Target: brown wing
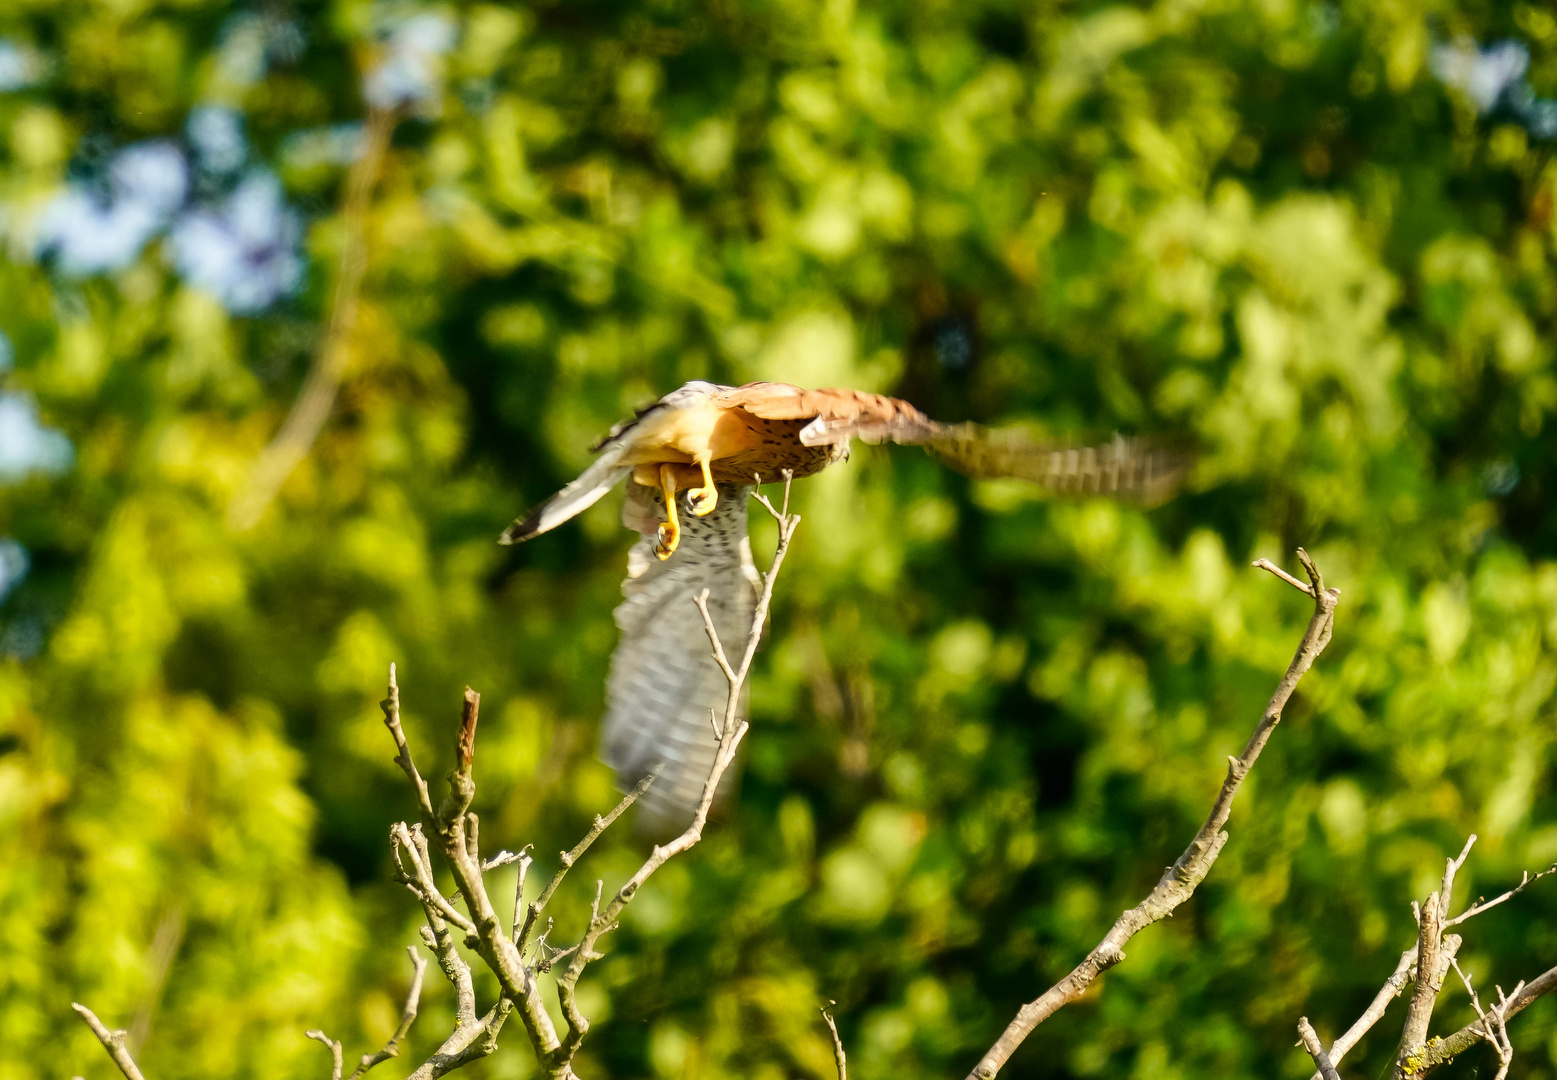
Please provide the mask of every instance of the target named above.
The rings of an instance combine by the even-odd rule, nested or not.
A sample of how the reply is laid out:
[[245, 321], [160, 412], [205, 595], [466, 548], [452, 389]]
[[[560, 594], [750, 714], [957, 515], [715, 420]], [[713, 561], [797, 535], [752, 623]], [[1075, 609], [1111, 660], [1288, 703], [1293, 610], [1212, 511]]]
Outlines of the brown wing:
[[767, 419], [807, 419], [811, 421], [798, 435], [807, 446], [846, 442], [853, 437], [870, 443], [884, 440], [923, 445], [958, 471], [979, 478], [1016, 478], [1034, 482], [1057, 494], [1099, 494], [1155, 505], [1173, 496], [1193, 460], [1189, 453], [1152, 439], [1118, 437], [1103, 446], [1077, 448], [1037, 442], [1015, 430], [993, 431], [974, 424], [942, 425], [903, 400], [871, 393], [835, 388], [808, 390], [788, 384], [758, 382], [727, 391], [722, 399]]
[[761, 418], [791, 420], [804, 418], [813, 422], [800, 432], [800, 441], [807, 446], [844, 442], [853, 437], [874, 443], [885, 439], [909, 443], [925, 442], [943, 428], [906, 401], [868, 392], [840, 388], [804, 389], [790, 384], [757, 382], [732, 389], [724, 394], [722, 400]]
[[1091, 447], [1059, 447], [1034, 441], [1017, 431], [991, 431], [972, 424], [944, 425], [927, 442], [929, 450], [957, 470], [975, 478], [1013, 478], [1032, 481], [1056, 493], [1082, 495], [1106, 495], [1156, 505], [1171, 497], [1182, 483], [1194, 457], [1186, 451], [1149, 438], [1116, 436], [1110, 443]]

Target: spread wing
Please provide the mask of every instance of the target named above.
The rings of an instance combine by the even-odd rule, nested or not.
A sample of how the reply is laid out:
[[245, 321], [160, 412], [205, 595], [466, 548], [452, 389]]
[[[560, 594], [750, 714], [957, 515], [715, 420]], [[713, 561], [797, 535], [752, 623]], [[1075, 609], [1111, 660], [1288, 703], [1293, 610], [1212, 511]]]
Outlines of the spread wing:
[[991, 431], [972, 424], [957, 425], [936, 425], [940, 429], [924, 440], [929, 450], [960, 472], [976, 478], [1011, 478], [1028, 480], [1058, 494], [1110, 496], [1155, 506], [1176, 493], [1194, 459], [1184, 450], [1146, 437], [1128, 438], [1116, 435], [1110, 443], [1089, 447], [1066, 447], [1032, 440], [1018, 430]]
[[[629, 483], [623, 523], [645, 535], [629, 553], [628, 577], [623, 583], [624, 601], [614, 612], [622, 637], [612, 657], [607, 687], [607, 711], [601, 727], [600, 753], [625, 791], [659, 763], [660, 776], [639, 801], [642, 824], [652, 830], [680, 830], [690, 822], [712, 769], [717, 743], [710, 720], [710, 708], [722, 718], [728, 695], [726, 679], [714, 660], [701, 617], [693, 598], [707, 588], [709, 612], [727, 652], [739, 650], [745, 643], [755, 608], [757, 575], [751, 558], [746, 515], [750, 487], [720, 484], [717, 509], [704, 519], [681, 510], [681, 540], [675, 553], [662, 563], [653, 556], [654, 534], [665, 515], [660, 491]], [[728, 796], [734, 773], [728, 771], [719, 795]]]
[[724, 399], [767, 419], [810, 419], [798, 436], [805, 446], [844, 443], [853, 438], [872, 443], [883, 441], [923, 445], [955, 469], [976, 478], [1014, 478], [1032, 481], [1057, 494], [1104, 495], [1156, 505], [1176, 492], [1193, 460], [1188, 452], [1152, 439], [1115, 437], [1110, 443], [1093, 447], [1064, 446], [1034, 440], [1017, 430], [992, 430], [973, 424], [939, 424], [903, 400], [844, 388], [809, 390], [783, 383], [753, 383], [725, 392]]
[[926, 441], [943, 428], [906, 401], [868, 392], [836, 388], [808, 390], [790, 384], [759, 382], [725, 391], [723, 400], [763, 419], [808, 419], [813, 421], [800, 432], [800, 441], [807, 446], [846, 442], [853, 437], [870, 443], [885, 440], [914, 443]]

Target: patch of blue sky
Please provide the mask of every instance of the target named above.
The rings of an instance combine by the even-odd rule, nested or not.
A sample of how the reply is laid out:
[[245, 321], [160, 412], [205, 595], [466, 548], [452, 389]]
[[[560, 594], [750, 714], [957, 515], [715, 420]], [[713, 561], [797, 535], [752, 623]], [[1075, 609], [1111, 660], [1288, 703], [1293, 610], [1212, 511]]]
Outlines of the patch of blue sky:
[[212, 207], [190, 210], [179, 219], [171, 234], [174, 265], [187, 282], [214, 295], [228, 310], [242, 314], [258, 312], [296, 291], [303, 281], [304, 261], [298, 249], [303, 229], [298, 215], [286, 204], [279, 179], [266, 169], [251, 170], [226, 200]]
[[247, 162], [248, 148], [245, 136], [243, 114], [235, 109], [220, 105], [200, 105], [191, 110], [186, 123], [186, 132], [194, 152], [197, 165], [206, 172], [218, 176], [225, 176], [236, 172]]
[[0, 38], [0, 93], [24, 89], [36, 84], [43, 75], [43, 63], [38, 54], [29, 47], [9, 39]]
[[110, 164], [108, 196], [82, 184], [69, 185], [45, 207], [36, 224], [33, 247], [36, 257], [52, 256], [61, 272], [76, 277], [120, 269], [132, 262], [146, 245], [167, 224], [184, 199], [188, 189], [188, 169], [182, 153], [174, 143], [160, 140], [132, 145], [121, 151]]
[[1504, 41], [1482, 49], [1469, 39], [1434, 48], [1431, 59], [1432, 70], [1441, 81], [1464, 95], [1482, 116], [1504, 105], [1536, 138], [1547, 139], [1557, 137], [1557, 101], [1537, 97], [1525, 77], [1529, 64], [1529, 50], [1520, 42]]
[[219, 83], [241, 88], [253, 86], [265, 76], [273, 62], [289, 63], [297, 59], [303, 52], [305, 40], [300, 26], [295, 22], [270, 15], [245, 12], [229, 18], [221, 30], [217, 52], [217, 74]]
[[1474, 104], [1480, 113], [1486, 113], [1495, 107], [1505, 91], [1524, 75], [1529, 63], [1528, 49], [1516, 42], [1506, 41], [1482, 49], [1467, 40], [1437, 47], [1432, 51], [1431, 64], [1434, 74], [1444, 83], [1460, 91]]
[[431, 104], [441, 97], [443, 90], [443, 58], [454, 46], [458, 30], [452, 19], [440, 13], [423, 12], [394, 22], [386, 28], [378, 62], [369, 71], [364, 80], [364, 96], [371, 105], [381, 108]]
[[29, 396], [18, 393], [0, 393], [0, 483], [16, 482], [36, 473], [57, 474], [67, 471], [74, 462], [74, 449], [68, 437], [62, 432], [44, 424], [39, 417], [35, 401]]
[[8, 594], [25, 579], [30, 569], [31, 561], [27, 548], [14, 539], [7, 537], [0, 537], [0, 602], [4, 601]]

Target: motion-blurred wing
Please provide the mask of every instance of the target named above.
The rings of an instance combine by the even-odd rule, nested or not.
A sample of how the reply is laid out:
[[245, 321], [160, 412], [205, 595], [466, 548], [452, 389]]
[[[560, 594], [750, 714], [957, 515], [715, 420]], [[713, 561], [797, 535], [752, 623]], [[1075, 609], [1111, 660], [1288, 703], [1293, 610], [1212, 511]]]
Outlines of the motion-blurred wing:
[[1055, 493], [1079, 495], [1104, 495], [1155, 505], [1171, 497], [1181, 484], [1194, 458], [1187, 452], [1146, 438], [1115, 437], [1110, 443], [1091, 447], [1062, 447], [1036, 442], [1017, 431], [991, 431], [972, 424], [940, 425], [925, 441], [930, 451], [959, 471], [976, 478], [1014, 478], [1032, 481]]
[[[629, 483], [623, 524], [645, 535], [631, 550], [623, 602], [614, 613], [622, 638], [612, 658], [600, 745], [601, 758], [616, 771], [619, 786], [627, 790], [659, 763], [660, 776], [639, 801], [643, 823], [652, 830], [680, 830], [690, 822], [714, 763], [717, 741], [709, 718], [712, 708], [722, 721], [729, 691], [726, 680], [714, 659], [695, 597], [706, 587], [710, 614], [727, 653], [737, 656], [747, 640], [756, 600], [756, 572], [751, 559], [746, 517], [749, 487], [720, 484], [717, 509], [705, 519], [681, 510], [682, 535], [677, 551], [662, 563], [653, 556], [654, 534], [665, 515], [660, 491]], [[733, 784], [733, 771], [727, 772], [720, 794], [725, 797]]]
[[728, 391], [725, 398], [755, 415], [771, 419], [810, 419], [798, 435], [807, 446], [844, 443], [856, 437], [866, 442], [888, 441], [924, 445], [957, 470], [978, 478], [1016, 478], [1032, 481], [1058, 494], [1100, 494], [1154, 505], [1172, 497], [1193, 460], [1187, 452], [1150, 439], [1117, 437], [1103, 446], [1076, 448], [1036, 442], [1016, 430], [994, 431], [972, 424], [942, 425], [901, 399], [846, 389], [805, 390], [788, 384], [755, 383]]

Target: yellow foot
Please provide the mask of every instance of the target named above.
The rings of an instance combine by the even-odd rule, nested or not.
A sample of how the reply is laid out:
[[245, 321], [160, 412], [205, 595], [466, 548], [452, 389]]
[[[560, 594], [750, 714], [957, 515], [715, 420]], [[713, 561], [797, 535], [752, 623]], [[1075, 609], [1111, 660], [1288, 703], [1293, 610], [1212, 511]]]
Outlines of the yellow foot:
[[713, 512], [718, 502], [718, 493], [712, 477], [709, 460], [705, 458], [697, 462], [701, 468], [704, 487], [688, 490], [688, 498], [692, 511], [696, 516], [704, 517]]
[[656, 557], [661, 561], [668, 559], [675, 551], [679, 545], [680, 531], [676, 525], [670, 522], [662, 523], [658, 531], [655, 552]]
[[676, 504], [676, 489], [674, 467], [663, 463], [660, 467], [660, 480], [666, 508], [667, 520], [660, 525], [657, 535], [656, 556], [661, 561], [667, 560], [679, 545], [680, 533]]

